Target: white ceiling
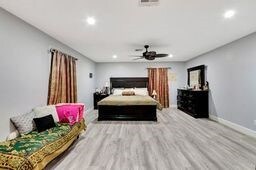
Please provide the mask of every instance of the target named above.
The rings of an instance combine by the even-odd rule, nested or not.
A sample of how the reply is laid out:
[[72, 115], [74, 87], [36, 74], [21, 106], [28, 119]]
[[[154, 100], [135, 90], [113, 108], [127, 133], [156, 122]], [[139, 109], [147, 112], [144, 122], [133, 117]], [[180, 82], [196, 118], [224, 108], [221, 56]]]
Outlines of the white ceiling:
[[[170, 53], [175, 56], [172, 58], [163, 58], [155, 61], [185, 61], [256, 31], [256, 0], [164, 0], [160, 0], [160, 4], [156, 6], [146, 7], [139, 6], [138, 0], [77, 0], [73, 1], [69, 0], [0, 0], [0, 6], [31, 24], [55, 38], [97, 62], [133, 61], [131, 55], [141, 54], [133, 49], [140, 48], [145, 44], [152, 45], [151, 49], [161, 53]], [[228, 20], [223, 18], [223, 13], [230, 9], [236, 10], [236, 14], [234, 18]], [[89, 26], [84, 20], [89, 16], [93, 16], [97, 20], [95, 26]], [[119, 57], [116, 59], [111, 58], [115, 53]]]

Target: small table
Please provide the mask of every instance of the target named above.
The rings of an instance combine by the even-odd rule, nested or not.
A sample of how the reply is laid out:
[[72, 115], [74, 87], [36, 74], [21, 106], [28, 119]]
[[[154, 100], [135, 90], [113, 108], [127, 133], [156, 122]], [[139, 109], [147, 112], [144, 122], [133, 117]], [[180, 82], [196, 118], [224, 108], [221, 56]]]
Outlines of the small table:
[[109, 96], [109, 94], [95, 93], [94, 94], [94, 109], [98, 109], [98, 107], [97, 103], [101, 100]]

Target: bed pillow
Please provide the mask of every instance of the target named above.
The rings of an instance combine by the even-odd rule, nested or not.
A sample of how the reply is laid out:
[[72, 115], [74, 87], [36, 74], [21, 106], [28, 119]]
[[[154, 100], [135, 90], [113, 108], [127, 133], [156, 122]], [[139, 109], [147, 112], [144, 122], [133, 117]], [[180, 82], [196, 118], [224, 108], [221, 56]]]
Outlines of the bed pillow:
[[123, 90], [128, 91], [133, 91], [135, 89], [133, 88], [126, 88]]
[[122, 96], [134, 96], [135, 94], [135, 92], [133, 91], [123, 91], [122, 94]]
[[53, 118], [55, 122], [59, 122], [59, 120], [58, 115], [56, 110], [55, 105], [49, 105], [47, 106], [37, 107], [33, 109], [34, 113], [35, 111], [36, 117], [43, 117], [47, 115], [52, 114]]
[[42, 132], [48, 129], [52, 128], [56, 126], [54, 122], [53, 116], [50, 114], [48, 115], [43, 117], [37, 118], [32, 119], [34, 120], [34, 121], [38, 132]]
[[149, 95], [148, 90], [147, 88], [136, 88], [134, 89], [135, 95], [145, 96], [148, 96]]
[[123, 89], [114, 89], [113, 91], [113, 95], [122, 95], [122, 92], [125, 90]]
[[80, 122], [83, 118], [84, 108], [84, 104], [80, 103], [62, 103], [64, 104], [60, 104], [56, 105], [56, 109], [58, 114], [60, 124], [61, 123], [69, 123], [71, 125], [75, 124], [76, 122]]
[[12, 123], [13, 123], [16, 128], [20, 134], [25, 134], [29, 133], [34, 130], [36, 129], [36, 128], [33, 122], [33, 118], [35, 118], [35, 114], [32, 110], [32, 112], [24, 114], [23, 114], [10, 118]]

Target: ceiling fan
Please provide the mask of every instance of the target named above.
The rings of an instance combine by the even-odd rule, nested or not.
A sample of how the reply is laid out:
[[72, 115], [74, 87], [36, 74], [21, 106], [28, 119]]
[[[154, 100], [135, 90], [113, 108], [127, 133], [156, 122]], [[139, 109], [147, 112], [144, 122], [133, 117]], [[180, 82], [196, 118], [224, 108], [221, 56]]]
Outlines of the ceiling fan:
[[[169, 55], [167, 54], [158, 54], [154, 51], [148, 51], [149, 45], [145, 45], [144, 48], [147, 50], [141, 54], [143, 55], [141, 56], [137, 56], [135, 57], [139, 57], [134, 59], [135, 60], [143, 59], [150, 60], [155, 60], [153, 59], [158, 58], [166, 57]], [[138, 51], [140, 50], [136, 50], [134, 51]]]

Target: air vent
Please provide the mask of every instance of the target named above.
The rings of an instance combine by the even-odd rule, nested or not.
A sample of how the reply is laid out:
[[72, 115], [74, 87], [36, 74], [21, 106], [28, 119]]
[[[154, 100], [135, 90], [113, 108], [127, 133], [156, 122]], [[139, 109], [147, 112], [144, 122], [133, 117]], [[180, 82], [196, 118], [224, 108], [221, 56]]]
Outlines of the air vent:
[[139, 0], [139, 4], [142, 6], [149, 6], [158, 5], [159, 4], [159, 0]]

